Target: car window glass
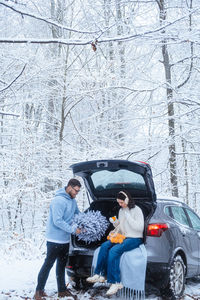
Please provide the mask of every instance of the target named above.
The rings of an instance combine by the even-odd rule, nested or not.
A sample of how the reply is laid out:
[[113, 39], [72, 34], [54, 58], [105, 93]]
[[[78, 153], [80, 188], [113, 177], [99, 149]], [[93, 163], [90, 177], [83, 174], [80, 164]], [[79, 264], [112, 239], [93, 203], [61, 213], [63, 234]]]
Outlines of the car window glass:
[[165, 207], [164, 211], [166, 215], [171, 216], [169, 207], [167, 207], [169, 206]]
[[178, 222], [184, 225], [190, 226], [189, 225], [189, 223], [187, 217], [183, 208], [181, 207], [176, 206], [172, 206], [171, 209], [173, 216], [174, 219]]
[[197, 230], [200, 230], [200, 219], [196, 214], [191, 211], [192, 210], [187, 209], [187, 212], [190, 218], [193, 228]]
[[95, 189], [99, 190], [104, 189], [111, 189], [128, 188], [132, 188], [140, 190], [146, 190], [146, 187], [144, 179], [141, 174], [138, 174], [125, 169], [122, 169], [114, 171], [103, 170], [96, 172], [91, 175], [91, 179], [95, 188]]

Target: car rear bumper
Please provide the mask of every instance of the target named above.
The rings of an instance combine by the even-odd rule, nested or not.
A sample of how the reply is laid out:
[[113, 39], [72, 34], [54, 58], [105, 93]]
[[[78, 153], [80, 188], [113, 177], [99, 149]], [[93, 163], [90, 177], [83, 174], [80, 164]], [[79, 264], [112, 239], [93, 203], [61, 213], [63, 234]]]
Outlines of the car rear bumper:
[[[70, 277], [74, 277], [85, 278], [90, 276], [91, 274], [91, 269], [92, 261], [93, 257], [90, 255], [71, 255], [70, 257], [69, 255], [69, 260], [67, 266], [66, 265], [67, 275]], [[164, 263], [148, 262], [147, 265], [146, 278], [146, 282], [151, 284], [157, 288], [165, 288], [168, 283], [169, 279], [169, 275], [170, 269], [168, 264]]]
[[72, 277], [76, 276], [75, 277], [85, 278], [90, 276], [91, 274], [91, 269], [92, 261], [93, 257], [90, 255], [91, 256], [83, 255], [85, 256], [79, 255], [71, 255], [73, 256], [69, 256], [69, 258], [68, 263], [66, 267], [67, 273], [68, 276]]

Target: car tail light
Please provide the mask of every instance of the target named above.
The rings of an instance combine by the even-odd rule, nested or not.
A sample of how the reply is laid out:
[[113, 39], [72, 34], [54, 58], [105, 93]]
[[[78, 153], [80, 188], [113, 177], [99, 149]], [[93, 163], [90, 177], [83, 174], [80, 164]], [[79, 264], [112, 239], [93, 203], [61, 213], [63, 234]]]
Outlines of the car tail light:
[[149, 224], [147, 228], [147, 236], [160, 237], [164, 231], [168, 230], [169, 227], [168, 224], [164, 223], [156, 223], [152, 224]]
[[71, 269], [72, 269], [72, 266], [68, 266], [70, 265], [66, 266], [66, 268]]
[[138, 161], [138, 162], [148, 165], [148, 163], [142, 161]]

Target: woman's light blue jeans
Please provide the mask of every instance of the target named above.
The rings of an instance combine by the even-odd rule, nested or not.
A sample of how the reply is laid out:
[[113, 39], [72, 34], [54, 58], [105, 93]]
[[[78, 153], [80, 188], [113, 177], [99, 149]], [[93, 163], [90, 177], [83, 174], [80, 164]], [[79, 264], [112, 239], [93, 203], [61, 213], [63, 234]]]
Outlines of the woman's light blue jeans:
[[139, 247], [139, 245], [143, 243], [143, 239], [141, 238], [126, 238], [121, 245], [119, 242], [118, 244], [112, 243], [109, 241], [104, 242], [101, 246], [98, 257], [97, 262], [96, 268], [94, 273], [99, 275], [106, 276], [107, 274], [107, 282], [110, 283], [119, 283], [120, 281], [120, 267], [119, 269], [120, 262], [120, 258], [121, 256], [124, 252], [132, 250], [138, 247]]

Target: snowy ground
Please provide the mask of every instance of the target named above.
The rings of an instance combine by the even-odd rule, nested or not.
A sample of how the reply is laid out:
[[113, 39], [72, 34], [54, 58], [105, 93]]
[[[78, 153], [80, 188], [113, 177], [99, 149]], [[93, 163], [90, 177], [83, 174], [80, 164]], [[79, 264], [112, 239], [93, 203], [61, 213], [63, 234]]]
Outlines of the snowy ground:
[[[7, 261], [1, 258], [0, 261], [0, 300], [11, 299], [15, 300], [24, 299], [28, 300], [33, 298], [33, 296], [36, 284], [36, 280], [38, 272], [43, 262], [43, 259], [31, 260], [25, 260]], [[200, 278], [192, 280], [190, 280], [187, 284], [184, 297], [183, 296], [182, 300], [200, 300]], [[95, 299], [102, 300], [107, 298], [104, 295], [105, 290], [100, 288], [100, 292], [98, 296], [96, 291], [81, 292], [77, 294], [79, 300], [86, 300]], [[56, 294], [55, 267], [51, 271], [46, 287], [47, 294], [52, 295], [51, 299], [57, 299]], [[160, 299], [156, 294], [146, 295], [146, 299], [151, 300], [156, 300]]]

